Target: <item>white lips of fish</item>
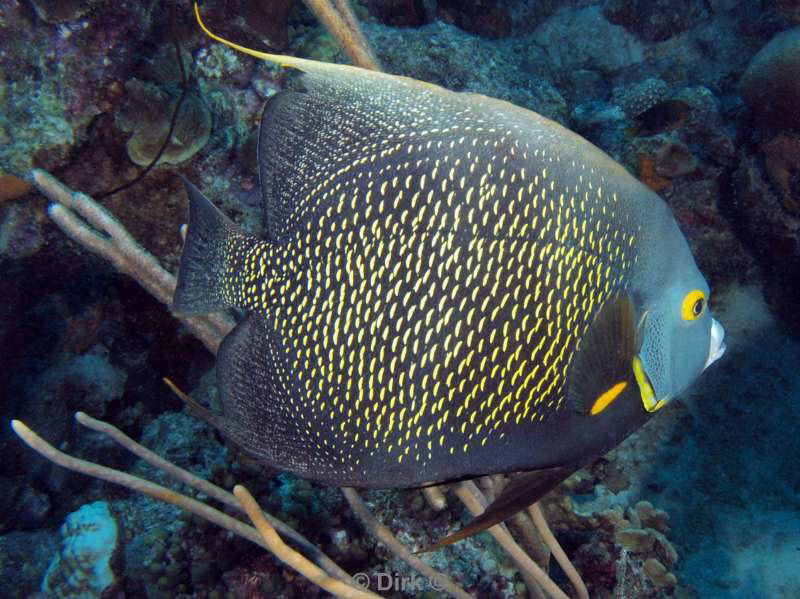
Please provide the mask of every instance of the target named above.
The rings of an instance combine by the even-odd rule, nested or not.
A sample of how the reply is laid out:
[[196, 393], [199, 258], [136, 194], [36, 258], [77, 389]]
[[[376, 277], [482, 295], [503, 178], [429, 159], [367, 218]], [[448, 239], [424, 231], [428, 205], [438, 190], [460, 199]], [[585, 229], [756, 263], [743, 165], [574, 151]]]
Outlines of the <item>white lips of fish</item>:
[[711, 330], [709, 353], [705, 364], [703, 370], [722, 357], [726, 349], [726, 346], [724, 342], [725, 331], [721, 324], [713, 318]]

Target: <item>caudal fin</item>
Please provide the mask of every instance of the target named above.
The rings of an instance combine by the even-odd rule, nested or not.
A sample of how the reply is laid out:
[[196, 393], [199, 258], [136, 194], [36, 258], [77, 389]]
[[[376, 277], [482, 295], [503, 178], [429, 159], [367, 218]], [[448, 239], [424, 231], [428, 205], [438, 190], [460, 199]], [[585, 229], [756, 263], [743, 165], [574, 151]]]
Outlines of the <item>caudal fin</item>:
[[177, 282], [172, 304], [173, 311], [182, 314], [197, 314], [218, 311], [228, 307], [223, 298], [223, 291], [225, 271], [225, 254], [230, 236], [236, 233], [236, 226], [221, 212], [192, 184], [188, 180], [184, 179], [190, 206], [190, 215], [187, 235], [183, 248]]

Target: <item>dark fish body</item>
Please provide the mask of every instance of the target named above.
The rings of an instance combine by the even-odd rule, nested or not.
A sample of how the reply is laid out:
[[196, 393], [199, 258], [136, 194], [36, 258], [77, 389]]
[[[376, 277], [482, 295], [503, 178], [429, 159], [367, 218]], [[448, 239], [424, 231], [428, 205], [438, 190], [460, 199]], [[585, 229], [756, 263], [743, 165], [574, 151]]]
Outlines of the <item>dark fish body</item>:
[[[482, 95], [454, 93], [409, 79], [288, 58], [303, 71], [300, 91], [283, 91], [267, 102], [262, 119], [259, 156], [268, 238], [246, 237], [189, 184], [191, 215], [174, 304], [176, 311], [190, 313], [236, 306], [249, 313], [219, 348], [217, 372], [224, 414], [209, 416], [226, 434], [261, 460], [299, 475], [345, 486], [404, 487], [493, 473], [576, 465], [610, 449], [699, 373], [712, 357], [707, 329], [691, 340], [692, 349], [673, 359], [672, 307], [660, 305], [677, 292], [677, 306], [692, 288], [708, 293], [683, 237], [665, 203], [592, 144], [540, 115]], [[696, 315], [712, 328], [708, 310]]]

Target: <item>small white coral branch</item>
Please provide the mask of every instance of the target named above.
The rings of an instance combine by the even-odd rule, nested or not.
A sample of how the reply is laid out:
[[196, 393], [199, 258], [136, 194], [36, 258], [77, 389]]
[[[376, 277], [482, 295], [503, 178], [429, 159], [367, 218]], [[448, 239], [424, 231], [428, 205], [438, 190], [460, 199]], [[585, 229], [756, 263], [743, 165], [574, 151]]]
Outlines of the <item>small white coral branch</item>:
[[[22, 421], [12, 420], [11, 425], [14, 431], [27, 445], [47, 459], [63, 468], [122, 486], [176, 506], [230, 531], [270, 551], [287, 564], [297, 559], [290, 552], [307, 559], [281, 541], [279, 546], [262, 537], [258, 530], [202, 502], [157, 484], [129, 474], [69, 455], [55, 448], [30, 429]], [[110, 424], [90, 418], [85, 413], [77, 412], [76, 419], [80, 424], [107, 435], [130, 451], [169, 475], [241, 511], [241, 504], [233, 495], [163, 459], [131, 439]], [[314, 545], [289, 526], [268, 514], [261, 512], [261, 519], [268, 522], [273, 531], [277, 528], [289, 539], [312, 557], [317, 563], [316, 569], [329, 580], [337, 580], [353, 588], [359, 588], [350, 576]]]
[[446, 500], [442, 492], [442, 487], [438, 486], [432, 486], [423, 488], [423, 494], [430, 507], [436, 511], [442, 511], [446, 506]]
[[529, 507], [528, 511], [538, 531], [542, 538], [576, 590], [579, 599], [589, 599], [588, 591], [584, 583], [579, 574], [559, 544], [549, 527], [543, 513], [539, 502], [538, 502]]
[[435, 570], [415, 555], [392, 534], [388, 527], [378, 521], [369, 510], [363, 500], [353, 488], [342, 487], [342, 491], [351, 508], [366, 530], [383, 543], [393, 553], [432, 582], [435, 587], [458, 599], [471, 599], [471, 595], [459, 587], [447, 576]]
[[271, 551], [285, 563], [309, 580], [329, 592], [344, 599], [380, 599], [378, 595], [349, 585], [332, 578], [304, 557], [287, 546], [264, 516], [256, 501], [243, 485], [235, 485], [234, 494]]
[[[544, 591], [554, 599], [570, 599], [523, 550], [515, 541], [502, 524], [491, 526], [488, 531], [508, 554], [516, 564], [526, 581], [530, 581], [541, 587]], [[473, 516], [479, 516], [486, 508], [486, 500], [482, 493], [472, 481], [461, 482], [453, 488], [455, 492]]]
[[[164, 269], [152, 255], [143, 249], [119, 222], [103, 207], [87, 195], [72, 191], [45, 171], [34, 169], [31, 174], [33, 182], [40, 192], [53, 202], [48, 208], [48, 215], [66, 235], [78, 243], [103, 257], [113, 264], [116, 269], [132, 277], [155, 298], [169, 307], [171, 303], [176, 283], [174, 276]], [[222, 314], [194, 317], [178, 317], [209, 350], [216, 352], [220, 342], [233, 326], [233, 320]]]

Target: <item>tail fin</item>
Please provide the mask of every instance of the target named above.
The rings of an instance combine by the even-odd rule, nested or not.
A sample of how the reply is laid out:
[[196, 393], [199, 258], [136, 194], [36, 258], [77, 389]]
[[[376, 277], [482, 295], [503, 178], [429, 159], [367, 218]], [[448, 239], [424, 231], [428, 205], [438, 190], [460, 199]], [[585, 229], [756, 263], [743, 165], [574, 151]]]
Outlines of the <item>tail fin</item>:
[[188, 315], [218, 311], [228, 307], [223, 298], [223, 289], [225, 269], [225, 251], [230, 236], [236, 233], [236, 226], [221, 212], [192, 184], [188, 180], [184, 179], [190, 206], [190, 214], [188, 230], [181, 257], [177, 283], [172, 304], [173, 311]]

